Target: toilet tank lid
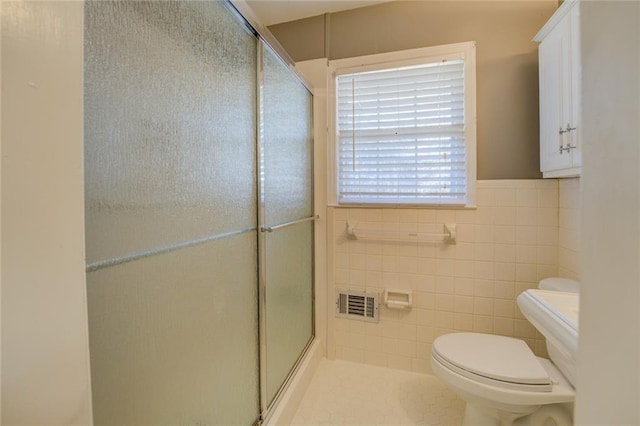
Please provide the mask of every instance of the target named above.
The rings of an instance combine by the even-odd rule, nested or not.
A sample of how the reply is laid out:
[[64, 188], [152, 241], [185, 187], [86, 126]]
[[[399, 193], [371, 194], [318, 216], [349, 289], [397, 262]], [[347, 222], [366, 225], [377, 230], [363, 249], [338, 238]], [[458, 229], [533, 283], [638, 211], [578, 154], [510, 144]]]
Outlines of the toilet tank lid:
[[564, 278], [552, 277], [554, 278], [547, 278], [540, 281], [538, 288], [540, 289], [554, 291], [559, 291], [571, 293], [580, 293], [580, 283], [577, 281], [572, 279]]

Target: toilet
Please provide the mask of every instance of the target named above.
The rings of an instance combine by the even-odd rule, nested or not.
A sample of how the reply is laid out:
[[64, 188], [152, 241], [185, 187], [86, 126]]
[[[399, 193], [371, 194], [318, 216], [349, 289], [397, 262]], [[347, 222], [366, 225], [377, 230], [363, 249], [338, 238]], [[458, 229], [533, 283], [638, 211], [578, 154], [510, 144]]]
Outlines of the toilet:
[[[575, 353], [577, 349], [577, 310], [580, 284], [570, 279], [550, 278], [540, 282], [538, 290], [529, 290], [518, 296], [518, 303], [523, 313], [547, 339], [547, 346], [551, 361], [534, 355], [526, 343], [519, 339], [496, 335], [477, 333], [453, 333], [440, 336], [433, 342], [431, 363], [434, 374], [466, 402], [463, 425], [569, 426], [573, 424], [572, 416], [575, 393], [573, 380], [575, 368]], [[569, 308], [562, 306], [567, 301], [574, 304]]]

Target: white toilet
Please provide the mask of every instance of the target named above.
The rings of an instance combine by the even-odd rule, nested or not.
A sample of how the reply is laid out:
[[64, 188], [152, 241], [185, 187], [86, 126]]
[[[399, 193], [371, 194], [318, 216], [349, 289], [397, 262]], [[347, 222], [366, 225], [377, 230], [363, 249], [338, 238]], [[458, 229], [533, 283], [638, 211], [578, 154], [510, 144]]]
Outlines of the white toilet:
[[577, 345], [579, 284], [572, 280], [551, 278], [541, 281], [538, 290], [529, 290], [518, 296], [518, 303], [523, 313], [547, 339], [547, 348], [552, 361], [536, 357], [524, 341], [508, 337], [477, 333], [454, 333], [441, 336], [434, 340], [431, 361], [433, 372], [466, 402], [464, 425], [528, 425], [563, 426], [572, 424], [572, 415], [575, 392], [573, 386]]

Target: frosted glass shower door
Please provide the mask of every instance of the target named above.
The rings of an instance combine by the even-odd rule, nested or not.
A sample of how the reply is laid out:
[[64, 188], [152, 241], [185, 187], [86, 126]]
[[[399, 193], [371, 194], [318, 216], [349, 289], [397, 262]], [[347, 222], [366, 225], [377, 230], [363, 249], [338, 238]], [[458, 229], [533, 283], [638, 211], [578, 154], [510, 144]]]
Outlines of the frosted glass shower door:
[[312, 95], [297, 78], [267, 46], [263, 45], [263, 64], [261, 100], [261, 175], [262, 269], [263, 288], [265, 299], [265, 322], [263, 330], [263, 382], [264, 404], [271, 404], [313, 336], [313, 201], [312, 166], [313, 162], [312, 117]]
[[259, 347], [258, 326], [256, 124], [257, 38], [219, 1], [99, 1], [85, 2], [85, 207], [89, 330], [94, 421], [96, 425], [251, 425], [259, 416]]

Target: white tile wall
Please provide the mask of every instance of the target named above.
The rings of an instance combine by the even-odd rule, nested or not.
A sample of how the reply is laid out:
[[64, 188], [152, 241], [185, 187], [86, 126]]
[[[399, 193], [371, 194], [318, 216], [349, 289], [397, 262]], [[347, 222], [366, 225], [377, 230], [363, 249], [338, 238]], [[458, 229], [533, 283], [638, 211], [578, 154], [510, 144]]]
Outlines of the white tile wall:
[[581, 219], [580, 215], [581, 203], [580, 178], [573, 179], [559, 179], [559, 235], [558, 250], [559, 276], [580, 280], [580, 248], [581, 240], [580, 227]]
[[[381, 320], [378, 324], [330, 317], [328, 355], [340, 359], [426, 373], [430, 372], [429, 360], [432, 342], [436, 336], [454, 331], [475, 331], [523, 338], [537, 354], [545, 356], [544, 340], [522, 315], [516, 305], [515, 298], [522, 291], [535, 287], [540, 279], [558, 275], [559, 197], [558, 180], [520, 180], [478, 181], [476, 210], [370, 208], [329, 208], [333, 219], [333, 238], [329, 248], [330, 264], [330, 298], [338, 287], [370, 292], [382, 292], [384, 288], [413, 290], [415, 306], [409, 311], [399, 311], [381, 307]], [[458, 236], [456, 244], [350, 240], [346, 238], [346, 221], [355, 222], [359, 228], [439, 232], [445, 222], [457, 222]]]

